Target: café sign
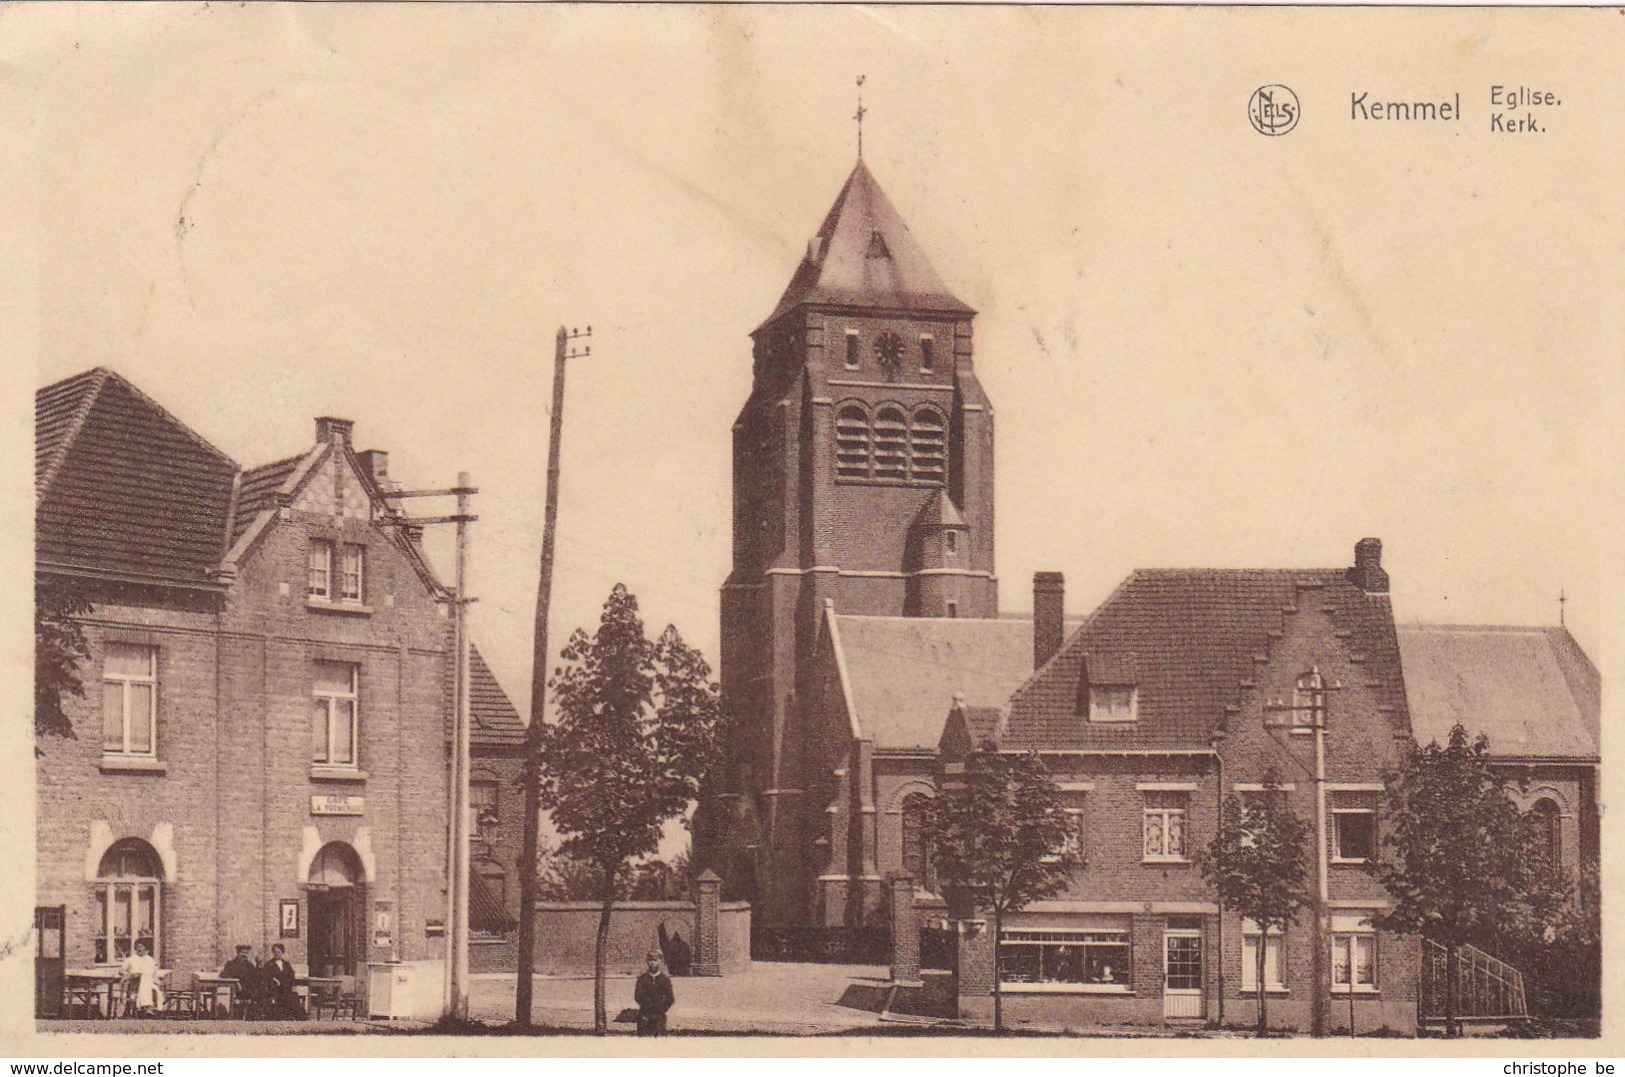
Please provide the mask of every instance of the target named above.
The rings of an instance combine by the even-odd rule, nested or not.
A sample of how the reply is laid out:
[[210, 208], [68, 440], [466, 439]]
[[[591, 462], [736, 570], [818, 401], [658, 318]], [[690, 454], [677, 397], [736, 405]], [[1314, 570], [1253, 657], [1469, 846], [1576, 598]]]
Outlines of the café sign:
[[312, 794], [311, 799], [311, 814], [319, 816], [349, 815], [356, 816], [364, 814], [364, 796], [355, 795]]

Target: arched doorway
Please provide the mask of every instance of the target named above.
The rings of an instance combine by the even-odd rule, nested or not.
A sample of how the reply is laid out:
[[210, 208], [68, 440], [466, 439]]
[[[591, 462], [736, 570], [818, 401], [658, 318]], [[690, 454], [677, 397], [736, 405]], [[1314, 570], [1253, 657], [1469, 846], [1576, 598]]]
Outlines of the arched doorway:
[[131, 955], [136, 942], [144, 942], [148, 950], [162, 965], [161, 938], [161, 893], [162, 863], [156, 851], [148, 842], [138, 838], [124, 838], [110, 846], [100, 860], [96, 883], [94, 957], [97, 964], [119, 963]]
[[307, 880], [310, 973], [315, 976], [340, 976], [355, 975], [364, 958], [365, 902], [364, 873], [358, 856], [349, 845], [341, 842], [330, 842], [322, 847], [312, 861]]

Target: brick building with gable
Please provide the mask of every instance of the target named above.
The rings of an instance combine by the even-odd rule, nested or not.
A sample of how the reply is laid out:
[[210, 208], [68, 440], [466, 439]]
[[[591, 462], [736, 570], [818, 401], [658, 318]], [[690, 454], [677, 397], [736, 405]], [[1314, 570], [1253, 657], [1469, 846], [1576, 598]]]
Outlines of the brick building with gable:
[[[246, 471], [115, 372], [97, 367], [37, 393], [36, 570], [39, 579], [71, 582], [89, 601], [84, 697], [64, 700], [76, 737], [40, 739], [37, 766], [37, 904], [64, 909], [67, 967], [114, 964], [146, 940], [163, 966], [190, 971], [217, 970], [238, 942], [264, 953], [276, 941], [313, 974], [360, 974], [369, 960], [439, 960], [444, 948], [451, 677], [450, 592], [437, 578], [391, 492], [385, 452], [355, 452], [350, 421], [321, 418], [310, 450]], [[478, 652], [472, 656], [476, 767], [503, 760], [522, 725]], [[515, 907], [488, 866], [474, 878], [475, 928], [499, 934]], [[504, 844], [494, 841], [481, 861], [512, 864]]]
[[1009, 917], [996, 960], [990, 940], [972, 935], [960, 1001], [972, 1015], [991, 1008], [991, 977], [998, 968], [1010, 1017], [1048, 1024], [1144, 1024], [1221, 1019], [1243, 1023], [1252, 1015], [1256, 948], [1265, 945], [1272, 1020], [1307, 1029], [1314, 976], [1313, 918], [1306, 913], [1282, 935], [1264, 938], [1219, 903], [1197, 869], [1194, 856], [1213, 839], [1224, 796], [1258, 794], [1272, 769], [1292, 809], [1304, 820], [1315, 819], [1315, 722], [1325, 722], [1330, 1008], [1328, 1029], [1414, 1028], [1418, 965], [1416, 941], [1374, 931], [1369, 917], [1388, 906], [1387, 894], [1370, 875], [1383, 776], [1398, 767], [1412, 736], [1380, 542], [1361, 541], [1352, 568], [1302, 570], [1142, 570], [1134, 573], [1050, 656], [1002, 709], [956, 709], [944, 731], [943, 762], [947, 767], [977, 742], [992, 739], [1002, 750], [1038, 752], [1049, 766], [1077, 820], [1076, 848], [1084, 862], [1063, 892]]

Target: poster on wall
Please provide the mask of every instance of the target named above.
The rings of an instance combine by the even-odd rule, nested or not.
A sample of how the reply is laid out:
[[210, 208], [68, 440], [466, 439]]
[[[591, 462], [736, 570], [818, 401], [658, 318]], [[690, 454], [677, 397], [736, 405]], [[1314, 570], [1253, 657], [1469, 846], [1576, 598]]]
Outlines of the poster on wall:
[[283, 899], [280, 903], [280, 938], [298, 938], [300, 934], [300, 902], [296, 899]]
[[373, 945], [384, 949], [393, 945], [393, 902], [388, 900], [377, 900], [374, 905], [373, 924]]

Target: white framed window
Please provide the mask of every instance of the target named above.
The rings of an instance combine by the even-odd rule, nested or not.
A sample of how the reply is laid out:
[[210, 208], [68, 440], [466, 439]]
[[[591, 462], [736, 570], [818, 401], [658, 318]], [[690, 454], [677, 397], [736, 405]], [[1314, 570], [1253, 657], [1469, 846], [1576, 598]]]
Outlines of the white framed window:
[[1269, 992], [1283, 992], [1287, 990], [1283, 977], [1282, 947], [1283, 937], [1280, 928], [1271, 928], [1267, 934], [1260, 932], [1257, 922], [1245, 918], [1242, 923], [1242, 956], [1241, 983], [1243, 992], [1257, 992], [1257, 959], [1260, 945], [1264, 945], [1265, 965], [1265, 989]]
[[1084, 990], [1124, 993], [1132, 991], [1132, 951], [1127, 921], [1120, 925], [1086, 928], [1012, 928], [1004, 931], [998, 947], [998, 975], [1002, 985], [1037, 985]]
[[328, 766], [355, 768], [358, 764], [358, 666], [351, 664], [318, 660], [315, 664], [313, 723], [313, 762]]
[[1375, 858], [1377, 849], [1377, 795], [1373, 792], [1334, 791], [1331, 795], [1330, 813], [1331, 817], [1332, 861], [1338, 863], [1366, 863]]
[[[1087, 842], [1087, 826], [1086, 805], [1087, 791], [1063, 791], [1062, 796], [1063, 810], [1067, 817], [1068, 829], [1065, 844], [1065, 851], [1071, 854], [1080, 866], [1086, 862]], [[1059, 862], [1060, 855], [1051, 855], [1043, 858], [1044, 862]]]
[[1144, 860], [1150, 862], [1183, 862], [1186, 858], [1186, 830], [1189, 794], [1182, 791], [1148, 790], [1143, 793]]
[[156, 758], [157, 668], [157, 647], [117, 642], [106, 644], [103, 667], [103, 730], [102, 749], [104, 754]]
[[360, 603], [363, 599], [364, 589], [365, 547], [358, 544], [345, 544], [342, 550], [342, 569], [339, 581], [338, 595], [339, 601]]
[[310, 597], [329, 599], [333, 597], [333, 575], [334, 545], [331, 541], [318, 539], [310, 542], [308, 554], [307, 592]]
[[1371, 924], [1369, 912], [1332, 915], [1330, 940], [1332, 971], [1332, 992], [1342, 994], [1378, 991], [1377, 972], [1377, 935]]
[[1090, 685], [1089, 690], [1089, 721], [1094, 722], [1134, 722], [1137, 717], [1137, 690], [1131, 686], [1104, 686]]
[[162, 956], [159, 951], [161, 914], [161, 864], [156, 853], [148, 843], [139, 839], [127, 838], [114, 843], [101, 858], [95, 887], [96, 903], [94, 910], [93, 938], [95, 963], [99, 965], [117, 963], [131, 956], [135, 943], [144, 943], [149, 953], [162, 964]]

